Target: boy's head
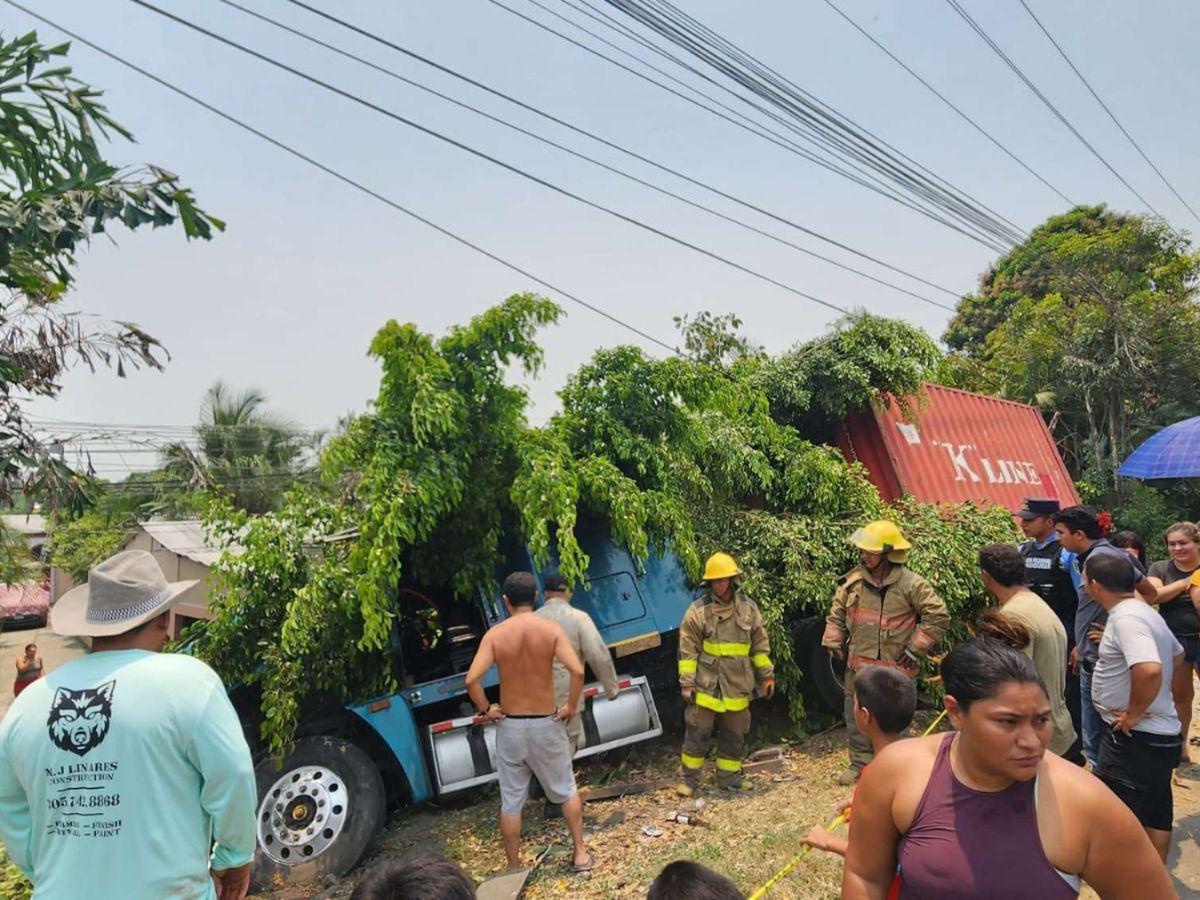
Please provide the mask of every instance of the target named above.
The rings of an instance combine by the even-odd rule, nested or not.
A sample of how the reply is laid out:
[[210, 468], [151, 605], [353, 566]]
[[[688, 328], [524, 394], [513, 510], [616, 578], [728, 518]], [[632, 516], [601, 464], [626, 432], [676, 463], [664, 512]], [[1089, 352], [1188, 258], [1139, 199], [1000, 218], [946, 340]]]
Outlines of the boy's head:
[[368, 871], [352, 894], [350, 900], [449, 900], [473, 900], [476, 894], [474, 884], [455, 862], [439, 854], [430, 852], [406, 859], [385, 861]]
[[680, 860], [667, 865], [649, 887], [646, 900], [739, 900], [744, 896], [729, 879], [696, 862]]
[[854, 711], [856, 723], [860, 731], [869, 737], [882, 736], [895, 736], [903, 733], [910, 725], [915, 713], [917, 694], [914, 680], [899, 670], [877, 666], [869, 666], [856, 673], [854, 683]]

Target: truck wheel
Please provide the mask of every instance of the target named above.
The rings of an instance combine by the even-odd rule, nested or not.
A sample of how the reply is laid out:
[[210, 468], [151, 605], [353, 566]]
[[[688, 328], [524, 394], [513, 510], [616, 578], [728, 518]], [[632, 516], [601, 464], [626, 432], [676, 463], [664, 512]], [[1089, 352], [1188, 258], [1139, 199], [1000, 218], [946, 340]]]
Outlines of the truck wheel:
[[367, 754], [349, 742], [331, 736], [301, 739], [280, 769], [268, 758], [255, 769], [258, 788], [257, 829], [257, 850], [253, 866], [254, 884], [264, 888], [322, 880], [326, 875], [341, 876], [354, 866], [384, 822], [384, 786], [379, 770]]
[[833, 657], [821, 644], [821, 639], [824, 623], [820, 618], [813, 618], [803, 624], [799, 631], [800, 657], [805, 662], [804, 671], [813, 687], [816, 697], [829, 712], [840, 717], [843, 711], [845, 666], [843, 662]]

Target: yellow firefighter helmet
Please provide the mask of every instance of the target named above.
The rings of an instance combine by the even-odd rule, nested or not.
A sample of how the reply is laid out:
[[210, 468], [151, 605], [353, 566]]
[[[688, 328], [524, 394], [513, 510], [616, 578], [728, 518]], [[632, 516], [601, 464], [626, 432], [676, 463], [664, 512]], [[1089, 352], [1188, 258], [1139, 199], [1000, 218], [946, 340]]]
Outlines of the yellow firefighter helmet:
[[890, 561], [898, 563], [904, 562], [911, 545], [896, 524], [887, 520], [876, 520], [865, 525], [855, 531], [850, 538], [850, 542], [858, 549], [874, 553], [887, 553]]
[[707, 559], [702, 578], [704, 582], [739, 576], [742, 572], [732, 556], [723, 552], [717, 552]]

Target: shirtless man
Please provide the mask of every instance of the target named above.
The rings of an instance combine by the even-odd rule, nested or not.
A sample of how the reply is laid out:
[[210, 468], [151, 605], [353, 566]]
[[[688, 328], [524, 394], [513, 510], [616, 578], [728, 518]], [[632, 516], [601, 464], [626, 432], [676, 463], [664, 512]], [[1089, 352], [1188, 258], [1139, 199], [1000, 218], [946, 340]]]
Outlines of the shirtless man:
[[[500, 829], [510, 870], [520, 867], [521, 814], [532, 775], [536, 775], [550, 801], [560, 804], [574, 843], [574, 870], [588, 871], [594, 863], [584, 844], [582, 806], [575, 784], [567, 725], [578, 708], [585, 670], [561, 625], [532, 614], [537, 587], [533, 574], [516, 571], [505, 580], [502, 596], [510, 617], [485, 633], [466, 678], [469, 695], [480, 717], [497, 723], [496, 760], [501, 792]], [[480, 682], [493, 664], [499, 668], [501, 704], [490, 707]], [[556, 709], [553, 670], [555, 659], [571, 674], [567, 702]]]

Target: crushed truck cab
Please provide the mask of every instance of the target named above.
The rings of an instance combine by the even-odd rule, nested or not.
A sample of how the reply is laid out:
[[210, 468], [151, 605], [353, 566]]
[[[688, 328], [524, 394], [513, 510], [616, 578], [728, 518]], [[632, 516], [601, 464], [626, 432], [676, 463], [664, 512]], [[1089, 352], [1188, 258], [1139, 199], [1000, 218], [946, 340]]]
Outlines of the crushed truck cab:
[[[450, 600], [415, 585], [398, 588], [391, 646], [394, 676], [403, 687], [393, 694], [363, 699], [347, 706], [316, 703], [302, 715], [295, 749], [278, 768], [270, 758], [259, 763], [258, 850], [253, 871], [256, 884], [309, 882], [348, 871], [360, 857], [392, 806], [414, 805], [496, 781], [495, 726], [476, 717], [466, 691], [465, 676], [484, 632], [507, 615], [499, 595], [478, 594], [470, 603]], [[577, 587], [572, 603], [590, 614], [613, 655], [619, 679], [619, 697], [609, 702], [597, 684], [585, 684], [581, 713], [583, 736], [576, 759], [661, 736], [662, 720], [652, 687], [671, 704], [675, 700], [677, 629], [693, 594], [679, 560], [669, 554], [651, 556], [641, 568], [598, 527], [580, 528], [580, 543], [591, 558], [585, 584]], [[515, 543], [504, 552], [504, 571], [538, 571], [527, 548]], [[491, 699], [499, 697], [494, 667], [482, 682]]]

